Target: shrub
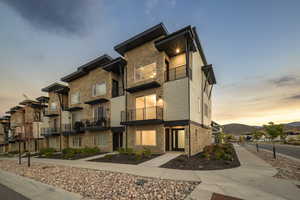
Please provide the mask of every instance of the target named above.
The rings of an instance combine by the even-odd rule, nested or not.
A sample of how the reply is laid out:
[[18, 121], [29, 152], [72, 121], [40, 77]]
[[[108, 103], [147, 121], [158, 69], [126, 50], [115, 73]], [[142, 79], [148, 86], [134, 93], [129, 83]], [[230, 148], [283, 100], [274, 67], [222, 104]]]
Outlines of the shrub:
[[119, 154], [126, 154], [126, 150], [123, 148], [119, 148], [118, 151]]
[[65, 154], [69, 154], [74, 153], [75, 154], [76, 153], [76, 149], [72, 148], [66, 148], [62, 150], [62, 153]]
[[133, 149], [131, 148], [127, 148], [126, 153], [129, 155], [133, 155], [134, 153]]
[[225, 153], [222, 155], [222, 159], [228, 161], [233, 161], [233, 159], [232, 155]]
[[9, 154], [18, 154], [20, 152], [18, 151], [10, 151]]
[[50, 155], [51, 154], [52, 155], [55, 151], [55, 149], [53, 148], [44, 148], [40, 150], [40, 155], [46, 155], [44, 154]]
[[135, 154], [135, 160], [141, 160], [143, 158], [144, 152], [143, 150], [139, 150], [141, 151], [136, 151]]
[[87, 154], [88, 155], [95, 154], [100, 152], [100, 149], [98, 147], [94, 147], [90, 148], [91, 147], [86, 147], [82, 149], [80, 149], [81, 152], [79, 153]]
[[151, 150], [147, 148], [144, 148], [144, 150], [143, 155], [148, 158], [150, 158], [152, 153], [151, 154]]

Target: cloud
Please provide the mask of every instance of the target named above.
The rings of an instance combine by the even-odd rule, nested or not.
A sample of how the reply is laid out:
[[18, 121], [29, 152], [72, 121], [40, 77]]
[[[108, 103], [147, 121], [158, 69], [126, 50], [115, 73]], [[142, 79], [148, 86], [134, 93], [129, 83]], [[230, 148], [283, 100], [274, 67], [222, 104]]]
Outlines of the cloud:
[[3, 2], [16, 11], [23, 18], [29, 22], [33, 26], [40, 29], [51, 32], [70, 34], [74, 34], [79, 35], [83, 33], [85, 24], [84, 21], [84, 16], [88, 11], [88, 5], [86, 1], [80, 0], [25, 0], [4, 0]]
[[282, 76], [274, 79], [269, 80], [270, 83], [273, 84], [278, 87], [289, 86], [289, 85], [298, 84], [300, 83], [300, 78], [298, 76], [290, 75], [284, 75], [286, 76]]
[[295, 95], [287, 97], [286, 99], [289, 100], [300, 100], [300, 93], [299, 95]]

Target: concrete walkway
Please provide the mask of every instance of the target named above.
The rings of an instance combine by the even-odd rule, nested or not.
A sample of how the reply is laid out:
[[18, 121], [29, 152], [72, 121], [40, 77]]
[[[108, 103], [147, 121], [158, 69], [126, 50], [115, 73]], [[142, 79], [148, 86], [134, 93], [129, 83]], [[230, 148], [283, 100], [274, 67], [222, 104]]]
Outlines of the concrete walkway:
[[107, 153], [99, 155], [89, 157], [80, 159], [77, 160], [83, 161], [87, 161], [95, 159], [101, 158], [107, 155], [112, 154], [110, 155], [117, 154], [117, 152], [110, 152], [112, 153]]
[[[153, 167], [161, 164], [163, 159], [159, 159], [155, 161], [142, 165], [133, 165], [92, 162], [81, 160], [72, 161], [68, 160], [42, 159], [33, 158], [32, 161], [76, 167], [110, 171], [125, 173], [142, 176], [176, 180], [197, 181], [201, 181], [201, 183], [191, 194], [187, 199], [209, 200], [214, 192], [247, 200], [284, 200], [282, 199], [298, 200], [300, 195], [300, 190], [290, 181], [274, 178], [272, 177], [278, 172], [273, 167], [258, 157], [254, 155], [239, 145], [235, 145], [235, 148], [241, 163], [240, 167], [232, 169], [219, 170], [203, 171], [178, 170]], [[6, 159], [14, 159], [17, 163], [17, 158], [8, 158]]]
[[139, 165], [139, 166], [154, 167], [158, 167], [177, 157], [183, 153], [180, 152], [169, 152], [148, 161], [144, 162], [140, 164]]
[[73, 193], [68, 192], [59, 188], [54, 187], [40, 182], [35, 181], [35, 180], [20, 176], [7, 172], [0, 170], [0, 183], [31, 200], [56, 200], [60, 199], [67, 200], [80, 200], [84, 198], [81, 195]]

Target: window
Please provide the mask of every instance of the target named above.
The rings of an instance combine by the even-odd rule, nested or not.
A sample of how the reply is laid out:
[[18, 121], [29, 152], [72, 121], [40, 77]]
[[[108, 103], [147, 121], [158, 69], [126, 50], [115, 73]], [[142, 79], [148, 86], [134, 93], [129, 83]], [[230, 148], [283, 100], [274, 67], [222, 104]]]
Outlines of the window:
[[156, 131], [154, 130], [137, 130], [136, 133], [136, 145], [142, 145], [155, 146], [156, 144]]
[[82, 143], [82, 138], [79, 136], [74, 136], [72, 141], [73, 143], [73, 147], [81, 147]]
[[154, 119], [156, 119], [156, 94], [151, 94], [153, 95], [149, 95], [136, 98], [136, 120]]
[[102, 134], [94, 136], [94, 145], [98, 146], [103, 145], [101, 146], [106, 145], [107, 145], [107, 134]]
[[208, 106], [205, 102], [204, 107], [204, 114], [207, 118], [208, 116]]
[[105, 95], [106, 93], [106, 84], [105, 82], [103, 83], [98, 83], [93, 85], [92, 88], [92, 96], [98, 96]]
[[71, 104], [76, 104], [80, 103], [80, 92], [77, 92], [71, 95]]
[[135, 81], [140, 81], [150, 79], [155, 77], [156, 75], [156, 63], [154, 63], [144, 66], [142, 66], [135, 68]]
[[106, 118], [106, 109], [104, 105], [97, 105], [93, 107], [93, 120], [96, 121], [101, 120]]
[[57, 110], [57, 106], [56, 102], [52, 102], [50, 105], [50, 110], [55, 111]]

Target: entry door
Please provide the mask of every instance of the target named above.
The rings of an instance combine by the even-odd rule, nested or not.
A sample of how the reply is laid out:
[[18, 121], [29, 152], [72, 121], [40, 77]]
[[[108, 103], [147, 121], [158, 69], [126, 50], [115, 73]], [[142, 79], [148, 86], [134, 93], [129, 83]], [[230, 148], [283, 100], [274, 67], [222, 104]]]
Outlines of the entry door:
[[119, 86], [118, 81], [114, 80], [112, 80], [112, 97], [117, 97], [119, 94]]
[[169, 129], [165, 129], [165, 149], [166, 151], [170, 151], [170, 130]]
[[172, 129], [172, 150], [175, 151], [184, 151], [185, 143], [185, 130], [183, 129]]
[[123, 133], [121, 132], [117, 133], [113, 133], [113, 150], [116, 151], [123, 146]]

